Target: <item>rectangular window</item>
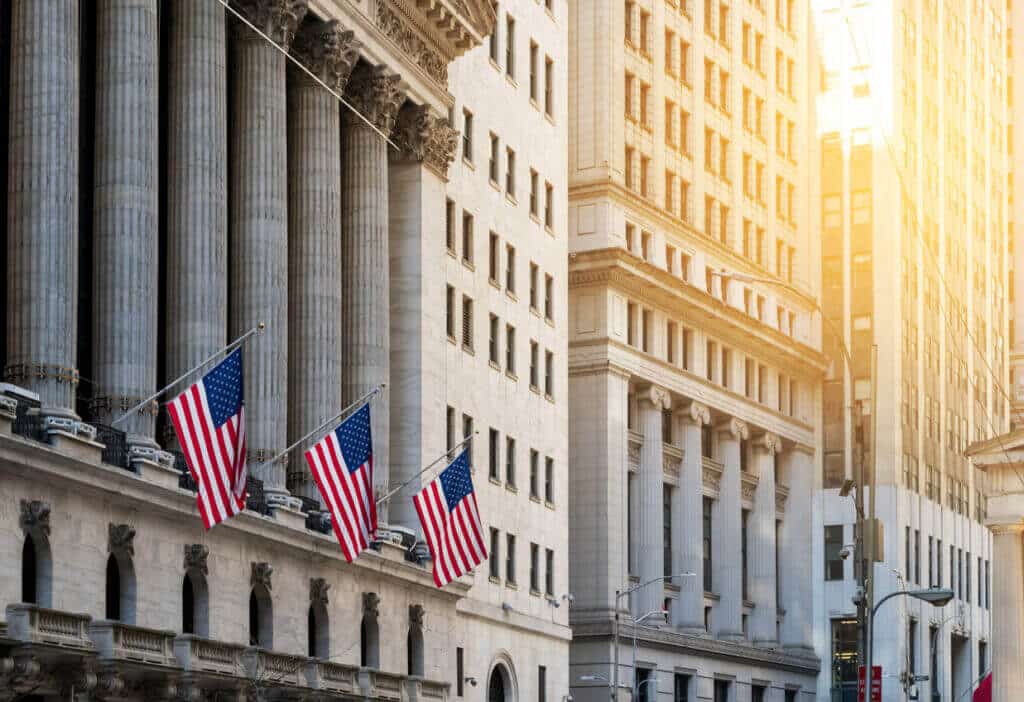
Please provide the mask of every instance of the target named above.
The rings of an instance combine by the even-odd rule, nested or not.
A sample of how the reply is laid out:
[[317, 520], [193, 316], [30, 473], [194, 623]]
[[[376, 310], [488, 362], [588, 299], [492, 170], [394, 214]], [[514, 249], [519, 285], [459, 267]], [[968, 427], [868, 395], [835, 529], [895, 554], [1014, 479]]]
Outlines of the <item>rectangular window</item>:
[[537, 342], [531, 340], [530, 345], [530, 373], [529, 371], [530, 385], [531, 389], [535, 390], [539, 390], [539, 348]]
[[506, 153], [507, 165], [505, 186], [507, 194], [514, 198], [516, 193], [515, 182], [515, 151], [510, 148], [506, 148]]
[[531, 215], [535, 217], [538, 216], [539, 208], [538, 198], [539, 176], [537, 172], [531, 168], [530, 171], [530, 183], [529, 206], [529, 211]]
[[676, 364], [676, 347], [677, 327], [675, 323], [669, 320], [666, 324], [666, 361], [671, 364]]
[[673, 697], [672, 702], [690, 702], [690, 690], [691, 676], [686, 674], [678, 673], [674, 673], [673, 678]]
[[499, 467], [499, 432], [492, 427], [489, 431], [489, 442], [488, 446], [489, 454], [489, 477], [496, 481], [500, 480]]
[[456, 647], [456, 697], [464, 697], [464, 681], [465, 677], [464, 660], [464, 649], [461, 647]]
[[530, 497], [539, 500], [540, 496], [539, 489], [539, 452], [534, 449], [530, 449], [530, 479], [529, 483], [530, 493]]
[[462, 259], [464, 263], [472, 264], [473, 260], [473, 238], [474, 218], [472, 214], [464, 210], [462, 216], [462, 232], [463, 236], [462, 245]]
[[539, 269], [536, 263], [531, 262], [529, 268], [529, 305], [531, 309], [535, 311], [538, 310], [538, 285]]
[[538, 702], [546, 702], [547, 695], [546, 682], [546, 666], [538, 666]]
[[505, 367], [508, 374], [515, 375], [516, 370], [515, 359], [515, 328], [510, 325], [506, 325]]
[[505, 283], [506, 291], [515, 295], [516, 284], [515, 286], [515, 248], [511, 245], [506, 245], [506, 258]]
[[500, 536], [497, 529], [491, 527], [490, 532], [489, 574], [490, 578], [497, 580], [500, 578]]
[[448, 405], [446, 413], [446, 451], [450, 453], [456, 443], [455, 434], [455, 409]]
[[506, 486], [515, 488], [517, 484], [516, 471], [516, 457], [515, 453], [516, 443], [514, 438], [506, 436], [505, 474]]
[[490, 362], [496, 365], [499, 363], [499, 333], [500, 326], [498, 317], [494, 314], [490, 314], [489, 325], [489, 358]]
[[529, 96], [532, 101], [536, 101], [538, 97], [538, 47], [536, 43], [531, 40], [529, 48]]
[[750, 600], [749, 586], [748, 543], [750, 510], [741, 510], [741, 574], [742, 596], [744, 600]]
[[516, 584], [515, 551], [515, 536], [511, 534], [506, 534], [506, 565], [505, 570], [507, 583], [514, 585]]
[[463, 157], [468, 163], [473, 163], [473, 113], [467, 109], [463, 109], [463, 120], [464, 124], [462, 138], [462, 145]]
[[690, 329], [683, 328], [682, 332], [681, 349], [681, 364], [684, 369], [692, 371], [693, 370], [691, 361], [692, 355], [691, 351], [692, 345], [692, 333]]
[[506, 15], [506, 73], [509, 78], [515, 79], [515, 19], [510, 15]]
[[474, 435], [473, 422], [472, 417], [466, 414], [462, 414], [462, 441], [467, 441], [468, 455], [471, 465], [473, 465], [472, 457], [473, 447], [472, 436]]
[[491, 132], [490, 139], [489, 177], [491, 182], [497, 186], [499, 179], [500, 143], [499, 137]]
[[920, 530], [915, 530], [914, 557], [914, 582], [920, 584], [921, 580], [920, 573], [921, 572], [920, 565], [921, 540], [920, 535]]
[[553, 213], [554, 201], [553, 186], [549, 183], [545, 183], [545, 199], [544, 224], [549, 230], [553, 228]]
[[499, 238], [496, 232], [490, 232], [489, 237], [489, 280], [497, 285], [498, 281], [498, 273], [500, 266]]
[[663, 525], [663, 575], [669, 577], [676, 573], [673, 567], [672, 521], [672, 487], [669, 485], [663, 485], [663, 513], [662, 517]]
[[473, 300], [467, 296], [464, 295], [462, 299], [462, 342], [463, 348], [473, 351]]
[[552, 351], [545, 351], [545, 395], [550, 398], [554, 396], [553, 378], [554, 376], [554, 356]]
[[840, 581], [844, 579], [843, 559], [841, 558], [840, 553], [844, 546], [844, 529], [843, 525], [828, 525], [824, 527], [825, 581]]
[[530, 591], [533, 593], [539, 593], [540, 589], [540, 559], [539, 546], [534, 543], [530, 543]]
[[[491, 60], [496, 64], [499, 62], [500, 54], [498, 40], [499, 33], [496, 29], [491, 34], [489, 38], [489, 55]], [[497, 3], [493, 7], [496, 14], [498, 10]]]
[[554, 568], [554, 551], [551, 549], [545, 549], [545, 594], [553, 598], [555, 594], [555, 588], [554, 581], [555, 577]]
[[554, 94], [553, 89], [554, 75], [553, 60], [547, 57], [545, 59], [544, 112], [549, 117], [553, 117], [553, 96]]
[[553, 297], [554, 293], [553, 282], [553, 277], [550, 275], [545, 275], [545, 292], [544, 315], [548, 321], [553, 321], [553, 308], [554, 302]]
[[456, 234], [455, 211], [455, 202], [449, 199], [446, 202], [445, 220], [446, 238], [446, 247], [449, 252], [454, 254], [456, 250]]
[[446, 285], [446, 331], [449, 339], [455, 340], [455, 291], [452, 285]]
[[552, 457], [545, 457], [544, 492], [544, 498], [546, 503], [550, 504], [554, 504], [554, 461]]
[[712, 518], [713, 504], [712, 498], [703, 496], [702, 531], [703, 563], [703, 587], [706, 592], [713, 592], [713, 522]]

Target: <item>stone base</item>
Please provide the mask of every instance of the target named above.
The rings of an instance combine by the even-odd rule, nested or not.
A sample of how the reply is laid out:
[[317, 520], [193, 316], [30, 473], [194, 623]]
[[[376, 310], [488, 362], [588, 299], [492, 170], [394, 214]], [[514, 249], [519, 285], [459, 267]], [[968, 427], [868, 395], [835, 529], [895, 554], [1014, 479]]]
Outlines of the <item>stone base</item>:
[[391, 560], [405, 561], [406, 548], [399, 544], [386, 540], [379, 542], [380, 550], [381, 555]]
[[102, 452], [104, 448], [103, 444], [63, 430], [49, 430], [48, 435], [50, 445], [59, 451], [80, 460], [98, 464], [102, 462]]
[[177, 469], [172, 466], [169, 467], [147, 459], [136, 458], [132, 461], [132, 465], [138, 475], [145, 480], [169, 489], [174, 489], [178, 488], [181, 474]]
[[306, 514], [292, 505], [283, 501], [270, 505], [272, 512], [273, 518], [281, 523], [294, 529], [304, 530], [306, 522]]

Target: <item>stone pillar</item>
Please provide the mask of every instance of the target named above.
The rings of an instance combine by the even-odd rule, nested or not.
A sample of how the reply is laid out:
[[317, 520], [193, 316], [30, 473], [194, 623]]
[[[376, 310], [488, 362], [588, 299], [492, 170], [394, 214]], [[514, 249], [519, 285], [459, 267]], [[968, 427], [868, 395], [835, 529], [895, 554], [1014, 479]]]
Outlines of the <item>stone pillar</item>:
[[80, 13], [78, 0], [12, 0], [9, 113], [9, 153], [8, 176], [7, 365], [4, 378], [39, 394], [44, 415], [72, 425], [77, 418], [74, 410], [79, 374], [76, 363], [78, 277], [80, 56]]
[[[383, 67], [364, 67], [354, 72], [347, 86], [346, 96], [351, 105], [372, 124], [374, 128], [349, 111], [343, 114], [342, 157], [342, 331], [347, 353], [342, 360], [342, 397], [345, 404], [355, 401], [381, 383], [390, 383], [389, 235], [388, 144], [378, 131], [390, 135], [405, 96], [399, 75], [387, 73]], [[378, 397], [371, 414], [374, 443], [375, 488], [379, 491], [389, 483], [390, 415], [388, 395], [387, 390]], [[378, 516], [383, 523], [387, 521], [386, 511], [382, 509]]]
[[[227, 301], [227, 221], [228, 209], [227, 176], [227, 109], [225, 9], [219, 3], [206, 0], [180, 0], [163, 6], [170, 14], [167, 146], [168, 173], [166, 210], [166, 288], [174, 293], [167, 295], [165, 348], [167, 380], [179, 377], [226, 344], [228, 305], [221, 301]], [[166, 439], [168, 445], [177, 445], [173, 428]]]
[[[156, 0], [99, 0], [96, 5], [97, 17], [93, 231], [93, 374], [97, 389], [92, 409], [95, 420], [109, 425], [156, 390], [158, 262], [159, 250], [158, 227], [158, 17]], [[119, 428], [128, 432], [129, 443], [155, 449], [154, 433], [157, 402], [120, 422]]]
[[778, 607], [776, 576], [776, 512], [775, 457], [779, 444], [779, 437], [766, 431], [754, 444], [754, 463], [758, 478], [748, 533], [749, 576], [751, 580], [751, 598], [755, 604], [750, 623], [750, 638], [756, 644], [775, 648], [778, 641], [777, 615]]
[[720, 484], [720, 495], [714, 511], [714, 552], [713, 556], [714, 580], [720, 599], [713, 618], [716, 637], [741, 641], [744, 637], [742, 627], [742, 609], [743, 603], [741, 549], [742, 523], [740, 441], [748, 438], [749, 432], [745, 422], [732, 418], [717, 426], [719, 453], [724, 468]]
[[[248, 455], [254, 475], [264, 481], [268, 501], [279, 503], [287, 499], [284, 463], [271, 465], [268, 460], [285, 448], [287, 439], [288, 264], [287, 139], [286, 56], [246, 25], [234, 21], [234, 85], [231, 140], [232, 173], [231, 224], [233, 306], [230, 312], [232, 337], [240, 335], [263, 321], [267, 330], [247, 348], [244, 366]], [[281, 47], [288, 48], [307, 7], [303, 0], [237, 0], [236, 4], [249, 20]]]
[[673, 543], [680, 554], [679, 571], [693, 573], [695, 577], [685, 577], [677, 582], [680, 588], [679, 605], [675, 610], [672, 624], [686, 633], [701, 635], [705, 633], [703, 617], [704, 607], [703, 516], [703, 459], [701, 447], [701, 426], [710, 422], [710, 413], [707, 407], [697, 402], [692, 402], [677, 414], [681, 431], [683, 456], [678, 489], [676, 490], [673, 512]]
[[[638, 392], [639, 427], [644, 439], [640, 449], [638, 483], [639, 512], [636, 517], [638, 529], [637, 573], [642, 584], [665, 575], [663, 551], [663, 512], [664, 464], [662, 434], [662, 412], [671, 407], [671, 397], [666, 389], [652, 385]], [[658, 581], [637, 591], [634, 596], [633, 617], [640, 617], [652, 611], [660, 611], [663, 607], [664, 585]]]
[[993, 702], [1015, 702], [1024, 699], [1024, 636], [1024, 539], [1024, 523], [988, 524], [993, 536], [993, 565], [994, 571], [993, 594], [992, 643], [990, 647], [992, 658], [992, 677]]
[[401, 109], [391, 138], [399, 148], [389, 150], [389, 190], [390, 314], [390, 425], [403, 428], [391, 434], [389, 458], [391, 484], [410, 483], [390, 500], [389, 522], [418, 531], [422, 529], [411, 499], [431, 476], [416, 476], [423, 466], [445, 451], [444, 379], [441, 369], [430, 363], [420, 340], [427, 338], [444, 338], [444, 317], [433, 312], [444, 308], [444, 287], [434, 284], [432, 271], [442, 269], [446, 259], [445, 252], [432, 244], [444, 236], [445, 188], [448, 168], [459, 141], [459, 133], [450, 126], [447, 119], [431, 114], [428, 107], [407, 102]]
[[815, 477], [813, 447], [797, 446], [780, 455], [780, 480], [789, 490], [783, 517], [779, 547], [781, 552], [779, 561], [787, 566], [779, 573], [780, 603], [785, 612], [781, 628], [781, 642], [785, 650], [799, 654], [814, 654], [813, 625], [809, 604], [813, 596], [813, 568], [806, 555], [812, 552], [812, 493]]
[[[341, 177], [340, 106], [337, 99], [306, 73], [293, 66], [288, 71], [289, 154], [288, 201], [290, 241], [288, 256], [289, 305], [288, 370], [288, 443], [292, 443], [338, 413], [342, 409], [341, 368], [343, 342], [341, 334]], [[315, 21], [302, 24], [291, 50], [302, 63], [336, 92], [342, 92], [357, 58], [359, 44], [351, 31], [343, 31], [336, 22]], [[288, 488], [293, 493], [319, 501], [319, 492], [309, 473], [302, 446], [290, 456]]]

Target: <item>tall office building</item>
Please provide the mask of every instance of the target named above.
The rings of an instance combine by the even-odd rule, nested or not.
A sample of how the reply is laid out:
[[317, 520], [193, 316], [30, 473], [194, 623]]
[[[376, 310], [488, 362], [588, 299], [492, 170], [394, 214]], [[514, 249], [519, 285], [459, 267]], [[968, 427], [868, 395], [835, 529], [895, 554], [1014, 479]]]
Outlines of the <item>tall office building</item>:
[[[632, 686], [641, 701], [668, 694], [680, 702], [754, 700], [816, 700], [818, 665], [812, 634], [811, 512], [820, 437], [820, 388], [825, 369], [817, 307], [820, 255], [811, 213], [817, 187], [808, 148], [814, 139], [808, 99], [809, 14], [805, 3], [790, 1], [597, 0], [572, 4], [570, 17], [569, 264], [570, 517], [570, 581], [574, 595], [570, 675], [574, 698], [601, 701], [616, 681], [623, 697]], [[622, 621], [618, 650], [614, 634], [616, 616]]]
[[[883, 667], [883, 700], [904, 699], [902, 676], [928, 675], [914, 686], [921, 698], [957, 699], [989, 662], [991, 539], [983, 525], [986, 510], [980, 478], [963, 455], [968, 443], [1004, 432], [1008, 422], [1007, 233], [1008, 210], [1007, 7], [1002, 2], [927, 2], [862, 3], [814, 2], [817, 125], [821, 151], [820, 220], [824, 310], [853, 357], [848, 383], [837, 338], [824, 338], [832, 370], [824, 386], [824, 458], [820, 510], [825, 522], [816, 526], [815, 551], [826, 569], [816, 585], [817, 643], [832, 673], [821, 677], [819, 695], [856, 693], [855, 561], [839, 555], [854, 542], [854, 501], [837, 493], [844, 478], [854, 478], [854, 426], [863, 424], [865, 448], [875, 447], [877, 517], [884, 523], [884, 554], [872, 570], [876, 603], [892, 592], [937, 586], [954, 589], [954, 601], [940, 609], [906, 596], [884, 603], [874, 638], [875, 662]], [[877, 348], [877, 417], [870, 418], [872, 346]]]
[[[0, 294], [0, 569], [0, 691], [29, 699], [315, 699], [541, 701], [565, 696], [568, 653], [567, 456], [566, 294], [567, 220], [565, 166], [568, 9], [564, 0], [517, 0], [495, 9], [488, 0], [232, 0], [229, 12], [219, 0], [16, 0], [0, 4], [0, 253], [6, 284]], [[120, 422], [127, 410], [261, 321], [266, 327], [243, 346], [245, 419], [251, 481], [246, 511], [208, 531], [196, 513], [196, 489], [165, 417], [154, 402]], [[375, 484], [382, 526], [375, 544], [352, 563], [345, 563], [299, 447], [286, 461], [270, 459], [383, 382], [387, 388], [371, 400]], [[479, 431], [471, 446], [480, 514], [490, 536], [492, 558], [467, 575], [438, 590], [410, 498], [443, 467], [446, 450]]]

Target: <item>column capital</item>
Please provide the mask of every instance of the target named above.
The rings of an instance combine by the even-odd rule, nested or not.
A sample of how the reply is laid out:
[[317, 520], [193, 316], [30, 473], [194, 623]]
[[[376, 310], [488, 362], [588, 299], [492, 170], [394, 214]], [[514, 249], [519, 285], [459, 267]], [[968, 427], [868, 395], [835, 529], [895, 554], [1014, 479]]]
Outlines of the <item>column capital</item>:
[[[362, 43], [356, 39], [353, 31], [345, 30], [336, 20], [326, 21], [305, 22], [298, 30], [291, 45], [291, 53], [301, 64], [332, 89], [338, 92], [343, 91], [347, 83], [358, 58]], [[306, 73], [296, 70], [301, 79], [311, 80]]]
[[745, 440], [749, 438], [749, 429], [746, 422], [737, 418], [734, 417], [724, 420], [715, 426], [716, 430], [723, 433], [729, 433], [733, 439], [740, 440]]
[[[291, 43], [299, 26], [308, 11], [308, 0], [232, 0], [231, 5], [253, 25], [279, 45], [287, 48]], [[245, 40], [264, 40], [243, 23], [236, 21], [232, 23], [236, 33], [236, 37]]]
[[710, 423], [710, 409], [705, 405], [697, 401], [692, 401], [683, 406], [681, 414], [683, 421], [700, 426]]
[[408, 104], [399, 111], [392, 137], [401, 150], [401, 158], [421, 162], [443, 178], [447, 178], [448, 168], [455, 154], [459, 140], [459, 132], [452, 127], [448, 119], [432, 114], [428, 106]]
[[393, 131], [399, 110], [406, 97], [403, 84], [400, 75], [389, 72], [385, 65], [371, 67], [360, 67], [353, 72], [347, 84], [345, 96], [353, 108], [357, 111], [379, 130], [388, 135]]
[[1020, 535], [1024, 534], [1024, 521], [1016, 522], [1002, 522], [996, 523], [990, 522], [986, 522], [986, 527], [995, 535]]
[[755, 448], [765, 450], [768, 454], [773, 456], [781, 450], [781, 440], [779, 436], [771, 432], [765, 431], [756, 436], [755, 441]]
[[667, 410], [672, 408], [671, 395], [668, 390], [656, 385], [652, 384], [639, 388], [637, 396], [639, 402], [650, 402], [657, 410]]

